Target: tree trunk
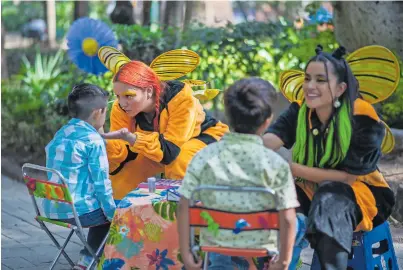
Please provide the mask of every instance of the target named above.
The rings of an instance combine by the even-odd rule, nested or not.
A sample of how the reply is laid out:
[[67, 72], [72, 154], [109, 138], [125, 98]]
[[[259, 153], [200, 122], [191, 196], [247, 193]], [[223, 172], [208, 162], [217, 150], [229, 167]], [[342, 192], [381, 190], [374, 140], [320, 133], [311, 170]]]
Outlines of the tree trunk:
[[332, 2], [334, 7], [334, 17], [335, 33], [337, 41], [351, 52], [359, 48], [364, 46], [376, 44], [384, 46], [393, 51], [403, 60], [403, 2], [381, 1], [362, 2], [360, 1], [344, 1], [342, 2]]
[[129, 1], [116, 1], [116, 5], [114, 9], [110, 15], [111, 21], [116, 24], [119, 24], [130, 25], [134, 24], [134, 11], [132, 3]]
[[186, 1], [186, 9], [185, 13], [184, 26], [186, 27], [190, 26], [192, 22], [196, 22], [205, 23], [206, 19], [206, 3], [203, 1]]
[[151, 24], [151, 11], [152, 1], [143, 1], [143, 26], [150, 26]]
[[1, 79], [5, 79], [8, 78], [7, 58], [4, 47], [5, 43], [6, 32], [4, 28], [4, 24], [2, 22], [1, 29], [1, 67]]
[[48, 36], [48, 44], [50, 48], [54, 48], [56, 45], [56, 9], [55, 4], [56, 6], [55, 0], [50, 0], [46, 1], [46, 17]]
[[403, 130], [399, 129], [397, 129], [391, 128], [392, 133], [395, 139], [395, 146], [391, 153], [393, 156], [393, 154], [402, 155], [403, 151]]
[[177, 27], [181, 28], [183, 27], [184, 11], [185, 4], [184, 1], [166, 1], [165, 15], [164, 18], [164, 28], [166, 28], [169, 26]]
[[76, 20], [81, 17], [85, 17], [88, 16], [89, 12], [89, 2], [87, 1], [78, 1], [74, 2], [74, 20]]

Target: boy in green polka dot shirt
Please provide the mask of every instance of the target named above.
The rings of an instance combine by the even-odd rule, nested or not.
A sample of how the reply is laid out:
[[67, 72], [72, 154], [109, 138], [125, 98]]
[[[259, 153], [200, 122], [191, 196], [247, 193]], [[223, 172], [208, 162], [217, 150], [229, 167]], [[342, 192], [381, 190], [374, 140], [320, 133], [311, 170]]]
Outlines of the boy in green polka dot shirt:
[[[201, 184], [206, 185], [253, 187], [268, 187], [275, 190], [278, 202], [277, 207], [280, 219], [280, 254], [278, 260], [270, 266], [270, 269], [289, 269], [292, 256], [293, 247], [296, 237], [296, 215], [295, 208], [299, 206], [293, 179], [288, 163], [276, 153], [264, 147], [261, 136], [269, 125], [272, 119], [271, 103], [276, 100], [276, 92], [273, 86], [268, 82], [258, 78], [248, 78], [235, 82], [225, 93], [224, 99], [226, 114], [233, 132], [227, 134], [218, 142], [209, 145], [196, 154], [189, 165], [181, 187], [179, 191], [182, 196], [179, 205], [178, 225], [181, 255], [187, 270], [192, 269], [200, 269], [201, 261], [195, 261], [189, 248], [189, 226], [188, 217], [189, 201], [192, 191]], [[199, 199], [205, 207], [235, 212], [248, 212], [265, 210], [274, 208], [275, 203], [268, 195], [259, 193], [209, 192], [200, 192]], [[220, 230], [217, 235], [203, 228], [201, 232], [200, 241], [205, 245], [246, 248], [266, 248], [272, 250], [278, 250], [275, 233], [267, 231], [246, 231], [236, 234], [231, 230]], [[213, 253], [209, 255], [210, 261], [209, 269], [215, 269], [220, 270], [233, 269], [232, 262], [241, 259]]]

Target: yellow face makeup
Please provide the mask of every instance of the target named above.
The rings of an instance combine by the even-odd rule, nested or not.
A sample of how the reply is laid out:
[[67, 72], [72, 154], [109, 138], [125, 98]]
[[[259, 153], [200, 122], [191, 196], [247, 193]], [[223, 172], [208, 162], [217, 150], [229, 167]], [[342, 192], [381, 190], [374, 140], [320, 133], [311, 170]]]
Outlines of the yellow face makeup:
[[129, 96], [133, 96], [133, 97], [137, 95], [136, 91], [137, 92], [135, 89], [128, 89], [128, 90], [122, 93], [122, 95]]

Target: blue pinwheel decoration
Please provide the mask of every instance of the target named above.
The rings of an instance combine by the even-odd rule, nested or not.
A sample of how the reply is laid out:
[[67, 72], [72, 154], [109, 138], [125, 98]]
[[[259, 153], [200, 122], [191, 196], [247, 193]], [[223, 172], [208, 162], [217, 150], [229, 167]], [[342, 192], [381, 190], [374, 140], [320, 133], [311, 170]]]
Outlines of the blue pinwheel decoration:
[[97, 54], [100, 47], [107, 46], [116, 47], [118, 43], [113, 32], [107, 24], [99, 20], [93, 19], [86, 17], [75, 20], [70, 28], [67, 37], [68, 53], [70, 60], [78, 66], [83, 71], [97, 75], [104, 73], [109, 70], [100, 62]]

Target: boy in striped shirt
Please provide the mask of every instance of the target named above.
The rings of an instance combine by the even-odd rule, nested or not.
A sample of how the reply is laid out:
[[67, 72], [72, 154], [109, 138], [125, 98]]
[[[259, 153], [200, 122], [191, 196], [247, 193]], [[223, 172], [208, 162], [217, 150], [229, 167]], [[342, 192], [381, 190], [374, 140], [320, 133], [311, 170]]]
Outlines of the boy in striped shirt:
[[[113, 199], [111, 183], [109, 177], [109, 167], [104, 140], [98, 132], [105, 122], [108, 97], [109, 93], [97, 86], [83, 83], [74, 87], [68, 98], [68, 106], [72, 119], [58, 131], [46, 147], [46, 166], [57, 170], [66, 178], [82, 227], [90, 227], [87, 240], [92, 249], [96, 251], [109, 230], [110, 222], [113, 217], [116, 206]], [[75, 224], [72, 208], [67, 204], [60, 203], [44, 200], [43, 204], [45, 215], [50, 218], [61, 220], [68, 223]], [[85, 248], [79, 252], [81, 257], [75, 269], [86, 269], [92, 258], [89, 252]], [[59, 182], [57, 175], [50, 173], [50, 181]]]

